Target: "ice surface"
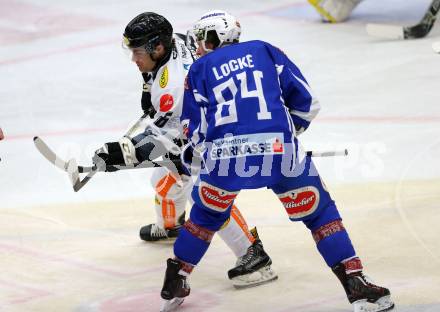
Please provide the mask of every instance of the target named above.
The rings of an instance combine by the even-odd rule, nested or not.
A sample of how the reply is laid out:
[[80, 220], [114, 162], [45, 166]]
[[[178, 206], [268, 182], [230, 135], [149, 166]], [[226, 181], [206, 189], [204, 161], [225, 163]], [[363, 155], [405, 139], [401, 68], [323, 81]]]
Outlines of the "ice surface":
[[[143, 11], [155, 11], [168, 17], [178, 31], [183, 32], [202, 14], [215, 8], [224, 9], [239, 17], [243, 29], [242, 40], [261, 39], [280, 46], [299, 66], [321, 102], [322, 111], [301, 140], [308, 150], [349, 149], [349, 157], [315, 160], [322, 176], [334, 193], [368, 273], [379, 282], [387, 284], [396, 296], [398, 311], [440, 311], [438, 221], [440, 138], [440, 56], [432, 51], [431, 44], [439, 39], [438, 24], [427, 38], [410, 41], [386, 41], [369, 37], [364, 30], [366, 22], [387, 22], [404, 25], [414, 24], [421, 18], [430, 1], [365, 0], [347, 23], [335, 25], [321, 23], [318, 15], [304, 0], [260, 1], [214, 1], [191, 0], [133, 1], [1, 0], [0, 5], [0, 125], [6, 137], [0, 144], [0, 262], [4, 269], [0, 281], [0, 311], [158, 311], [160, 287], [166, 258], [172, 254], [171, 244], [142, 244], [137, 237], [137, 229], [145, 223], [154, 222], [149, 181], [151, 171], [145, 170], [96, 175], [80, 192], [74, 193], [65, 174], [46, 162], [33, 146], [32, 137], [39, 135], [64, 158], [76, 157], [81, 164], [89, 165], [92, 154], [102, 143], [118, 139], [140, 115], [141, 76], [121, 49], [121, 34], [129, 20]], [[301, 224], [291, 224], [271, 195], [261, 191], [240, 194], [242, 208], [250, 223], [258, 226], [280, 278], [277, 282], [250, 290], [235, 291], [227, 280], [226, 272], [234, 262], [231, 252], [217, 239], [192, 278], [193, 294], [182, 306], [182, 311], [350, 311], [341, 289], [314, 249], [313, 242]]]

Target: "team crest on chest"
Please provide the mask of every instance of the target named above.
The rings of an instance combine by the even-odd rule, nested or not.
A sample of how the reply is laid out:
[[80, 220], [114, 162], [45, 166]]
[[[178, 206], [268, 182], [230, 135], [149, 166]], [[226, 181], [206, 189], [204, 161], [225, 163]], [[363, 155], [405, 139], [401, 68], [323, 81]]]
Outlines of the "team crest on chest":
[[167, 66], [165, 66], [165, 67], [159, 81], [159, 84], [161, 88], [165, 88], [167, 86], [168, 82], [169, 75]]

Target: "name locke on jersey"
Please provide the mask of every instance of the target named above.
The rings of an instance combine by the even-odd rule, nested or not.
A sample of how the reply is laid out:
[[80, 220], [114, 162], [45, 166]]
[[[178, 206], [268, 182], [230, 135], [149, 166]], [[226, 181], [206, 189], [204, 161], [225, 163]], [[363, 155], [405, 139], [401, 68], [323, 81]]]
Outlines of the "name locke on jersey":
[[[219, 66], [219, 70], [215, 67], [212, 68], [214, 74], [216, 79], [219, 80], [230, 75], [231, 73], [242, 69], [246, 67], [249, 68], [253, 68], [254, 66], [252, 59], [252, 55], [248, 54], [246, 56], [235, 59], [233, 59]], [[222, 75], [219, 74], [220, 71]]]

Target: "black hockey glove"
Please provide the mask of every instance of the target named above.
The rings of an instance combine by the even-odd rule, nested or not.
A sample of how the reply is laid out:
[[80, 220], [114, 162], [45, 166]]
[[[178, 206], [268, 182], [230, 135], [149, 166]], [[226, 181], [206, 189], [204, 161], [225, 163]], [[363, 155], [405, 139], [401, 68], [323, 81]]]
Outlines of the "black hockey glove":
[[182, 152], [181, 154], [181, 158], [182, 164], [185, 170], [187, 175], [196, 174], [197, 174], [200, 169], [203, 165], [203, 161], [202, 157], [198, 151], [194, 149], [194, 147], [189, 143], [184, 147]]
[[153, 82], [152, 76], [151, 74], [143, 73], [142, 75], [144, 80], [143, 89], [141, 100], [141, 105], [143, 112], [151, 118], [153, 118], [156, 113], [151, 100], [151, 86]]
[[167, 153], [164, 158], [167, 159], [168, 159], [173, 162], [176, 168], [179, 175], [183, 175], [181, 174], [187, 175], [189, 176], [190, 174], [183, 164], [182, 165], [181, 157], [180, 155], [176, 155], [171, 153]]
[[299, 135], [303, 133], [306, 129], [305, 127], [295, 124], [296, 135], [298, 136]]
[[133, 144], [130, 139], [124, 137], [118, 142], [111, 142], [104, 144], [104, 146], [96, 151], [92, 159], [93, 162], [97, 167], [100, 171], [113, 172], [119, 170], [114, 166], [120, 166], [132, 164], [138, 162], [135, 153], [135, 149]]

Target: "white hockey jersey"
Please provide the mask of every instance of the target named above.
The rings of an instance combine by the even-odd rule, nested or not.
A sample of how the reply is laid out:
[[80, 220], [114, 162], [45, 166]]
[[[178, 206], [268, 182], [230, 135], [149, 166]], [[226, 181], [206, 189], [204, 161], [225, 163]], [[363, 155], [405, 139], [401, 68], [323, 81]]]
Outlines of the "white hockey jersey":
[[156, 112], [151, 118], [147, 118], [142, 126], [146, 129], [140, 134], [136, 136], [132, 139], [136, 146], [137, 154], [142, 153], [142, 146], [138, 146], [141, 141], [145, 142], [145, 137], [153, 135], [156, 141], [160, 141], [164, 145], [166, 149], [174, 154], [180, 154], [180, 147], [175, 144], [175, 139], [182, 138], [182, 130], [180, 122], [180, 117], [182, 112], [184, 89], [184, 81], [190, 67], [194, 60], [192, 53], [186, 46], [184, 41], [177, 35], [173, 35], [174, 43], [169, 60], [164, 64], [155, 72], [142, 76], [150, 78], [144, 82], [143, 91], [143, 101], [146, 96]]

